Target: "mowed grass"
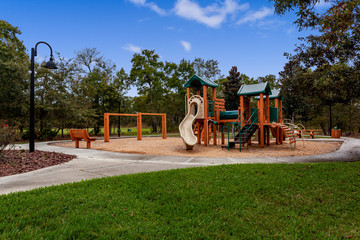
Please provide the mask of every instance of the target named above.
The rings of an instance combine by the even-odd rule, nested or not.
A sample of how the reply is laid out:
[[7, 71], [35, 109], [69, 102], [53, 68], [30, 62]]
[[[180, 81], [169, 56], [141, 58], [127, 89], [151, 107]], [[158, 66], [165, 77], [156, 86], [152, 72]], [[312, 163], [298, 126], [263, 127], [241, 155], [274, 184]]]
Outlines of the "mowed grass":
[[172, 239], [339, 239], [360, 239], [360, 162], [349, 163], [279, 164], [227, 165], [164, 171], [98, 179], [7, 195], [0, 196], [0, 239], [161, 239], [165, 238]]

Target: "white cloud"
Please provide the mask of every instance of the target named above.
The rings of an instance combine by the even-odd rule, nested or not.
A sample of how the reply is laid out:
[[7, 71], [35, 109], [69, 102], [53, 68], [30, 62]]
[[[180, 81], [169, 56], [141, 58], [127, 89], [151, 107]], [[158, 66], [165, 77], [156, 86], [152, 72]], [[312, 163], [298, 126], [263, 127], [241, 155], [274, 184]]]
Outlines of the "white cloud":
[[266, 7], [263, 7], [261, 10], [253, 12], [254, 11], [249, 12], [246, 16], [239, 20], [237, 23], [240, 24], [251, 22], [253, 22], [252, 23], [262, 19], [268, 16], [273, 15], [274, 10]]
[[161, 8], [155, 3], [151, 2], [147, 2], [146, 0], [128, 0], [131, 2], [135, 4], [136, 5], [144, 7], [148, 7], [150, 9], [154, 11], [160, 15], [162, 15], [160, 16], [166, 15], [166, 10], [165, 10]]
[[220, 4], [215, 4], [209, 5], [205, 7], [201, 7], [198, 3], [191, 0], [177, 0], [177, 1], [173, 10], [175, 14], [186, 19], [190, 20], [194, 20], [198, 22], [206, 25], [210, 27], [216, 28], [220, 27], [222, 23], [226, 20], [227, 15], [235, 13], [240, 10], [245, 10], [249, 8], [249, 4], [244, 4], [240, 5], [234, 0], [226, 0]]
[[141, 47], [133, 45], [134, 44], [125, 44], [127, 45], [123, 46], [123, 49], [136, 53], [140, 53], [141, 51]]
[[324, 0], [320, 0], [320, 2], [318, 2], [315, 6], [315, 7], [320, 8], [328, 8], [332, 6], [331, 2], [325, 2]]
[[180, 43], [183, 47], [185, 51], [190, 52], [191, 50], [191, 43], [186, 41], [180, 41]]

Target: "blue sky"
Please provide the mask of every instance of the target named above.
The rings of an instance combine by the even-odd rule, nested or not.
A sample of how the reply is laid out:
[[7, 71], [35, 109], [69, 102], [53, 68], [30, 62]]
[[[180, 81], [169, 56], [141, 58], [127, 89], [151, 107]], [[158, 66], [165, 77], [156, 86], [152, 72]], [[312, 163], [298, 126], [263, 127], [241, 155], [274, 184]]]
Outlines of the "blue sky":
[[[53, 50], [68, 58], [74, 57], [74, 50], [96, 47], [106, 59], [111, 59], [116, 65], [119, 70], [122, 66], [129, 74], [131, 67], [131, 59], [134, 53], [144, 49], [154, 49], [161, 57], [161, 61], [169, 61], [177, 63], [182, 59], [193, 60], [197, 57], [218, 60], [223, 75], [227, 75], [232, 66], [237, 66], [240, 72], [254, 78], [271, 74], [277, 75], [282, 69], [286, 60], [282, 53], [292, 52], [299, 36], [307, 36], [309, 32], [298, 32], [293, 22], [296, 18], [293, 12], [280, 17], [273, 13], [273, 3], [266, 0], [196, 0], [104, 0], [100, 1], [90, 0], [69, 0], [55, 1], [33, 0], [0, 0], [0, 19], [7, 21], [14, 26], [19, 27], [23, 34], [19, 36], [29, 51], [38, 41], [46, 41], [52, 46]], [[38, 48], [38, 56], [45, 57], [50, 55], [45, 45]], [[328, 4], [322, 3], [317, 8], [326, 8]], [[134, 88], [128, 95], [137, 94]]]

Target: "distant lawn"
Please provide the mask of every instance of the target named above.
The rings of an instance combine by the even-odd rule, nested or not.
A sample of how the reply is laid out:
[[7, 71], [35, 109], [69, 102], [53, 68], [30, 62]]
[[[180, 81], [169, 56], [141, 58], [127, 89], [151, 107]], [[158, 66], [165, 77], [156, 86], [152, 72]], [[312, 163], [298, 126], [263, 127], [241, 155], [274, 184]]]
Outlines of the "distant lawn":
[[360, 162], [352, 163], [282, 164], [227, 165], [156, 172], [99, 179], [35, 190], [28, 192], [0, 196], [0, 239], [138, 239], [308, 239], [360, 239]]

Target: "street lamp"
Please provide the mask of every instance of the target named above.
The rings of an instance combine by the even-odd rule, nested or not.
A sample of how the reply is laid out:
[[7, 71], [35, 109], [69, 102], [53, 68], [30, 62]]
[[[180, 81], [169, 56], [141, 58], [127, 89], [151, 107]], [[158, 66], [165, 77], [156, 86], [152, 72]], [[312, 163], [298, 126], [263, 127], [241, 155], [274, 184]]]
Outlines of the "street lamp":
[[35, 56], [37, 56], [37, 46], [41, 43], [46, 44], [50, 49], [50, 60], [43, 67], [50, 69], [57, 69], [57, 67], [55, 63], [51, 46], [48, 43], [41, 41], [35, 45], [35, 48], [31, 48], [31, 69], [30, 90], [30, 133], [29, 150], [30, 152], [34, 152], [35, 148], [34, 139], [35, 141], [34, 119], [34, 90], [34, 70]]

